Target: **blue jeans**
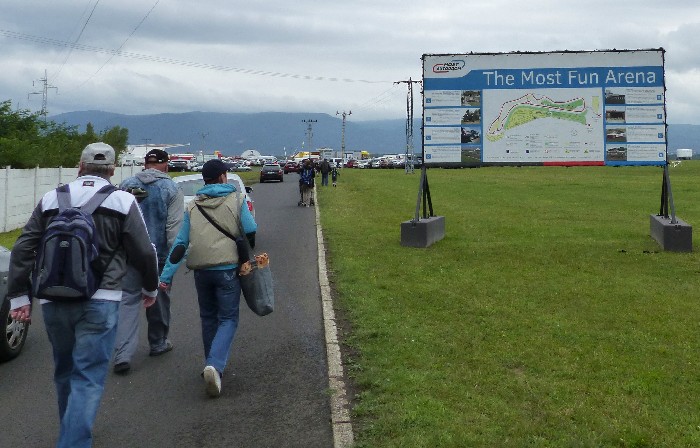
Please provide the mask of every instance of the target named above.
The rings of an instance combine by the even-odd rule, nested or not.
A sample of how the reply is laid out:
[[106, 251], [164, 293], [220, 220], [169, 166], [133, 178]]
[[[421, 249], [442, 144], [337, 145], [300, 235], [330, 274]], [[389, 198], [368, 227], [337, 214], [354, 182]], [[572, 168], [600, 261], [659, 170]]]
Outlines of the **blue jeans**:
[[329, 173], [323, 173], [322, 171], [322, 186], [328, 186], [328, 179]]
[[205, 365], [211, 365], [221, 374], [225, 369], [239, 320], [239, 304], [241, 293], [240, 283], [234, 268], [226, 270], [194, 270], [194, 276], [200, 311], [201, 327], [205, 358]]
[[54, 365], [54, 380], [57, 392], [60, 423], [60, 433], [56, 448], [89, 448], [92, 444], [92, 429], [101, 399], [115, 339], [119, 302], [92, 299], [84, 302], [68, 303], [48, 303], [43, 305], [42, 309], [46, 330], [53, 349]]

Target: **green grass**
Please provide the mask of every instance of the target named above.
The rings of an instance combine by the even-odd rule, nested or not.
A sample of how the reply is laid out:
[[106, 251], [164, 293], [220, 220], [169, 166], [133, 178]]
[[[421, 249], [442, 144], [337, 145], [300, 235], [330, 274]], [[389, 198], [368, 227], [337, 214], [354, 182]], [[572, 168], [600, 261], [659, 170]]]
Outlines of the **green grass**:
[[[400, 170], [343, 170], [337, 188], [318, 188], [318, 197], [338, 306], [350, 323], [348, 368], [357, 392], [353, 413], [358, 447], [700, 447], [700, 350], [697, 345], [700, 334], [700, 266], [698, 254], [663, 252], [649, 234], [649, 215], [659, 211], [662, 170], [654, 167], [498, 168], [428, 171], [434, 213], [446, 217], [446, 238], [425, 249], [400, 247], [400, 223], [414, 217], [419, 175], [406, 175]], [[686, 163], [670, 171], [678, 217], [691, 224], [700, 222], [699, 163]]]
[[3, 246], [9, 249], [13, 247], [16, 240], [19, 236], [21, 232], [21, 229], [17, 229], [9, 232], [0, 233], [0, 246]]

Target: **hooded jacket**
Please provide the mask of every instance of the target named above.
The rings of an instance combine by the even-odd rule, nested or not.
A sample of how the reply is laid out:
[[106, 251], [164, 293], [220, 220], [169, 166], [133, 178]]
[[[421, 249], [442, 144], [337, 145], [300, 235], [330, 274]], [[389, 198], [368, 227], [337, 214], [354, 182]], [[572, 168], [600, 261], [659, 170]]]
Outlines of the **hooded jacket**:
[[143, 188], [148, 194], [139, 204], [148, 232], [150, 240], [156, 248], [160, 265], [164, 264], [168, 253], [174, 242], [183, 220], [184, 212], [184, 201], [182, 192], [168, 174], [152, 168], [148, 168], [122, 181], [120, 188], [125, 190], [132, 188]]
[[187, 267], [193, 269], [224, 270], [235, 269], [238, 264], [237, 248], [235, 242], [215, 228], [197, 209], [197, 205], [202, 206], [215, 222], [234, 236], [240, 236], [239, 219], [245, 234], [256, 233], [257, 225], [242, 196], [237, 193], [235, 186], [228, 184], [208, 184], [199, 190], [194, 200], [188, 205], [183, 222], [177, 237], [168, 257], [160, 278], [161, 282], [170, 284], [174, 275], [184, 258], [178, 255], [186, 250]]

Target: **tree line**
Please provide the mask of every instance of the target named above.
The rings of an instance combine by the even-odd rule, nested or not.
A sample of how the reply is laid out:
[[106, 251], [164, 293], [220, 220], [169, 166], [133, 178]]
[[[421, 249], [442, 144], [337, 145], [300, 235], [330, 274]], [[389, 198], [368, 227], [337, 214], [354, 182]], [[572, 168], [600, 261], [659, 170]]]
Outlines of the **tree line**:
[[33, 113], [27, 110], [17, 110], [13, 111], [11, 101], [0, 102], [0, 167], [10, 166], [14, 168], [24, 169], [38, 167], [46, 168], [55, 167], [78, 167], [81, 151], [88, 144], [99, 141], [107, 143], [114, 147], [117, 156], [126, 149], [128, 138], [128, 129], [117, 126], [97, 133], [91, 123], [87, 124], [85, 133], [80, 133], [77, 126], [69, 126], [47, 120], [39, 113]]

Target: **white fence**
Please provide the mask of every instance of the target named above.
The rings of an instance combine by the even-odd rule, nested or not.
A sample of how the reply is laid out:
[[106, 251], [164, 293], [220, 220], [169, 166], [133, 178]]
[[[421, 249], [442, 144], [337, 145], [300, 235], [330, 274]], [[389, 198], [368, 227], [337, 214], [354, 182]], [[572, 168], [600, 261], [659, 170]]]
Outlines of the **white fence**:
[[[75, 179], [78, 173], [78, 168], [58, 168], [13, 169], [9, 168], [0, 169], [0, 232], [5, 232], [23, 227], [31, 215], [38, 202], [46, 192]], [[125, 166], [116, 168], [115, 174], [110, 181], [117, 186], [123, 179], [131, 176], [143, 167]]]

